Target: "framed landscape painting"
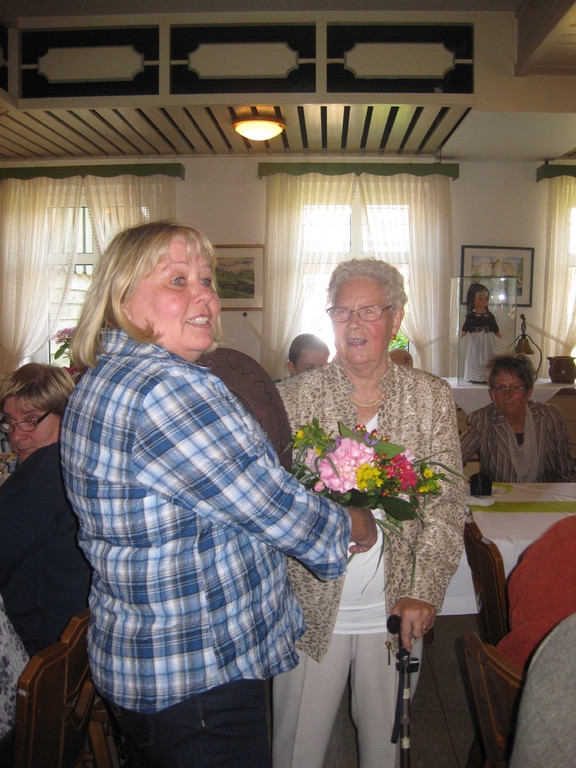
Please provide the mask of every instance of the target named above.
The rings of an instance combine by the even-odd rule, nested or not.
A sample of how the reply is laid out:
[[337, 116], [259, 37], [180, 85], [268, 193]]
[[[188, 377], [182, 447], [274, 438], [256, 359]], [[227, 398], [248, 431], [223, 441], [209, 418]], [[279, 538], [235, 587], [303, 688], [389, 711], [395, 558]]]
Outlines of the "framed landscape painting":
[[215, 245], [217, 260], [216, 274], [223, 310], [261, 310], [263, 306], [264, 245], [257, 244], [253, 245]]
[[461, 276], [474, 278], [503, 277], [515, 277], [517, 281], [517, 287], [516, 306], [532, 307], [532, 296], [534, 253], [534, 248], [516, 247], [463, 245], [461, 257]]

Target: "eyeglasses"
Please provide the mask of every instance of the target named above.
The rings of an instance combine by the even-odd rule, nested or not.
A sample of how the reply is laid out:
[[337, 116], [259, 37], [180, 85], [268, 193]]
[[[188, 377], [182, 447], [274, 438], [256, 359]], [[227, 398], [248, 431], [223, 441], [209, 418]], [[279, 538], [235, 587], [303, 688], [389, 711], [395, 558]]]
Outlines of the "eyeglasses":
[[498, 384], [491, 388], [494, 392], [501, 394], [506, 392], [510, 392], [512, 394], [516, 394], [521, 391], [525, 391], [525, 387], [521, 385], [509, 385], [509, 386]]
[[0, 430], [5, 433], [13, 433], [17, 427], [22, 431], [27, 432], [31, 432], [35, 431], [37, 427], [51, 412], [49, 411], [38, 417], [29, 419], [19, 422], [15, 422], [10, 419], [5, 419], [0, 422]]
[[328, 309], [327, 312], [333, 322], [343, 323], [348, 321], [351, 315], [355, 313], [363, 322], [374, 322], [380, 320], [385, 312], [393, 307], [390, 305], [381, 307], [377, 305], [368, 305], [355, 310], [344, 307], [333, 306]]

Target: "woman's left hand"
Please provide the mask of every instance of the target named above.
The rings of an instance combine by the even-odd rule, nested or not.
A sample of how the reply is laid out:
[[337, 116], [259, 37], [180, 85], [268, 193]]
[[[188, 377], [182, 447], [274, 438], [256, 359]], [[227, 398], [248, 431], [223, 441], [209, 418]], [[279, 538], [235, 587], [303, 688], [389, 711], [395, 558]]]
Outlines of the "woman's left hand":
[[435, 608], [433, 604], [420, 600], [406, 597], [400, 599], [393, 608], [391, 613], [400, 617], [401, 621], [401, 645], [408, 650], [411, 649], [413, 641], [418, 639], [432, 629], [436, 617]]

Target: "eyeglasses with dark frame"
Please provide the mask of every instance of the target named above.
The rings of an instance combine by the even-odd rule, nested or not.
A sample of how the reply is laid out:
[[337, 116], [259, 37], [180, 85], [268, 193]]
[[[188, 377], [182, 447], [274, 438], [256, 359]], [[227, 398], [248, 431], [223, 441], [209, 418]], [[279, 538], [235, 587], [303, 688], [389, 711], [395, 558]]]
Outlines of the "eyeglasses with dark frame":
[[516, 394], [521, 391], [525, 391], [526, 388], [522, 385], [511, 385], [507, 386], [505, 385], [499, 384], [492, 387], [491, 388], [492, 391], [499, 394], [502, 394], [506, 392], [510, 392], [512, 394]]
[[339, 323], [348, 322], [351, 315], [355, 313], [363, 322], [374, 322], [380, 320], [385, 312], [392, 308], [392, 304], [385, 307], [375, 305], [361, 307], [356, 310], [345, 307], [332, 306], [326, 310], [332, 321]]
[[31, 432], [35, 431], [37, 427], [51, 412], [49, 411], [38, 417], [36, 417], [19, 422], [16, 422], [3, 416], [0, 422], [0, 431], [9, 434], [14, 432], [17, 426], [22, 431], [27, 432]]

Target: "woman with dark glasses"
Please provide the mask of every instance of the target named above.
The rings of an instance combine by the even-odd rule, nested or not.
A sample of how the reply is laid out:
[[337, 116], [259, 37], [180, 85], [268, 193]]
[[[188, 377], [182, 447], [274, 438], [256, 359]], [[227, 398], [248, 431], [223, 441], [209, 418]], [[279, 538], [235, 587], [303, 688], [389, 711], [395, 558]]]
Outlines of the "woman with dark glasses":
[[30, 362], [9, 375], [0, 386], [0, 434], [6, 435], [19, 460], [16, 470], [0, 487], [0, 590], [8, 616], [30, 656], [56, 641], [72, 617], [86, 608], [90, 582], [90, 567], [77, 545], [77, 521], [67, 501], [62, 480], [59, 459], [59, 440], [61, 419], [68, 399], [74, 388], [74, 381], [62, 367]]

